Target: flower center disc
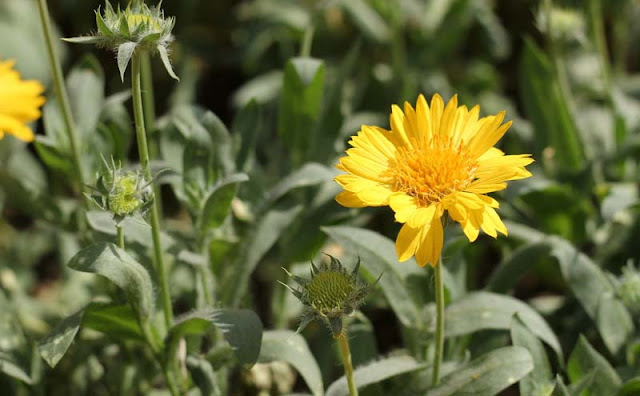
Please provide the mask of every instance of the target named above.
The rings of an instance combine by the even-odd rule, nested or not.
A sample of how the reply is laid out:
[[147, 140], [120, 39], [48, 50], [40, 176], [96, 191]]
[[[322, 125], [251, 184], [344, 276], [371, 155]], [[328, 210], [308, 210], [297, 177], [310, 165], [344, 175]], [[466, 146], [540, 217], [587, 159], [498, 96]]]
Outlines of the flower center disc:
[[394, 162], [390, 167], [390, 175], [392, 180], [394, 191], [403, 192], [418, 199], [422, 205], [427, 206], [431, 204], [440, 202], [442, 198], [453, 192], [462, 191], [474, 180], [474, 175], [477, 168], [477, 162], [471, 159], [467, 150], [461, 142], [455, 146], [449, 136], [437, 135], [427, 139], [413, 142], [413, 147], [405, 147], [399, 148]]
[[324, 313], [336, 310], [342, 310], [344, 303], [354, 288], [348, 275], [335, 271], [317, 273], [307, 287], [308, 297], [313, 307]]

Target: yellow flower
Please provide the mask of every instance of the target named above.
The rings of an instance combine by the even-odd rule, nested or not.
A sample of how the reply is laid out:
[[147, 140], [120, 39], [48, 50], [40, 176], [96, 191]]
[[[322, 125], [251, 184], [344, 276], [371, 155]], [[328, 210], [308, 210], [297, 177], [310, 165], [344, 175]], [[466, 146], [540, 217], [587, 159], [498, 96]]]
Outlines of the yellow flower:
[[44, 104], [45, 100], [40, 94], [44, 91], [44, 87], [37, 81], [25, 81], [21, 79], [19, 73], [13, 69], [15, 61], [0, 61], [0, 140], [6, 132], [13, 135], [17, 138], [29, 142], [33, 140], [34, 136], [33, 132], [26, 124], [39, 118], [41, 114], [39, 107]]
[[499, 206], [497, 201], [485, 194], [506, 188], [506, 181], [520, 179], [532, 176], [524, 167], [534, 161], [529, 155], [507, 155], [493, 146], [502, 138], [512, 122], [503, 123], [505, 113], [479, 118], [479, 105], [469, 110], [464, 106], [459, 106], [455, 95], [446, 105], [437, 93], [432, 99], [430, 107], [422, 95], [418, 97], [416, 108], [405, 102], [404, 112], [394, 104], [390, 118], [391, 131], [379, 127], [362, 125], [361, 131], [348, 142], [352, 146], [340, 160], [337, 168], [348, 173], [334, 178], [345, 190], [336, 196], [337, 202], [346, 207], [389, 206], [394, 210], [396, 221], [404, 224], [397, 237], [396, 248], [399, 261], [405, 261], [414, 256], [420, 266], [437, 264], [443, 246], [443, 231], [442, 218], [446, 210], [450, 218], [460, 223], [465, 234], [471, 242], [476, 239], [480, 229], [495, 238], [498, 231], [506, 236], [507, 230], [495, 210]]

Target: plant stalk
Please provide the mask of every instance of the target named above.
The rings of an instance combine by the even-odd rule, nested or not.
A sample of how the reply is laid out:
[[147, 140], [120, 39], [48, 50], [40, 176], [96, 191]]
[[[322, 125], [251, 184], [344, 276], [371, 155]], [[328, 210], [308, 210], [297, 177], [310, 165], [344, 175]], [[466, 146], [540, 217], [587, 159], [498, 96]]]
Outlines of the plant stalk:
[[[132, 57], [132, 96], [134, 112], [134, 117], [140, 162], [147, 180], [152, 180], [151, 170], [149, 163], [149, 155], [144, 120], [144, 115], [142, 103], [141, 82], [141, 56], [140, 51], [136, 50]], [[171, 328], [173, 321], [173, 314], [166, 271], [160, 237], [160, 225], [158, 208], [156, 204], [154, 195], [150, 211], [150, 219], [156, 269], [158, 275], [160, 286], [160, 292], [166, 328]]]
[[436, 311], [436, 317], [435, 352], [432, 379], [432, 385], [434, 386], [439, 383], [440, 375], [440, 370], [442, 362], [444, 346], [444, 287], [442, 277], [442, 258], [441, 256], [437, 264], [434, 268], [435, 276], [435, 289]]
[[[76, 175], [76, 181], [81, 195], [84, 191], [84, 172], [81, 160], [80, 151], [80, 146], [78, 140], [78, 135], [73, 118], [59, 59], [55, 50], [51, 30], [51, 23], [46, 0], [37, 0], [39, 13], [50, 65], [53, 75], [54, 90], [59, 103], [68, 136], [72, 157]], [[84, 207], [87, 208], [87, 199], [82, 199]]]
[[305, 31], [302, 44], [300, 51], [300, 56], [303, 57], [309, 57], [311, 53], [311, 50], [313, 38], [315, 31], [315, 27], [311, 24]]
[[355, 385], [354, 379], [352, 362], [350, 350], [345, 330], [336, 338], [337, 339], [345, 371], [345, 375], [347, 380], [349, 392], [349, 396], [358, 396], [358, 391]]
[[124, 235], [123, 229], [121, 225], [116, 225], [117, 237], [117, 244], [120, 249], [125, 250], [125, 246]]

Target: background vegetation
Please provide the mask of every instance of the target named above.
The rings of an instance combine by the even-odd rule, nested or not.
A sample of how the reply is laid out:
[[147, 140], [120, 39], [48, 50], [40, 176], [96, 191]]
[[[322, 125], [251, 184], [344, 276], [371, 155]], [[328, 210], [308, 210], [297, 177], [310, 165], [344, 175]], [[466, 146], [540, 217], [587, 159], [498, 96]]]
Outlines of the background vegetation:
[[[362, 394], [413, 394], [632, 395], [640, 393], [639, 273], [640, 207], [638, 203], [640, 107], [638, 4], [629, 0], [539, 1], [439, 0], [230, 1], [169, 0], [162, 4], [166, 15], [177, 17], [171, 55], [180, 83], [170, 79], [156, 58], [153, 62], [154, 125], [150, 129], [155, 168], [172, 169], [160, 179], [164, 240], [171, 267], [170, 286], [176, 316], [206, 306], [209, 291], [217, 308], [247, 308], [258, 313], [264, 329], [260, 354], [244, 339], [249, 357], [231, 354], [215, 328], [200, 330], [197, 336], [178, 334], [187, 386], [195, 394], [283, 394], [295, 392], [336, 395], [347, 392], [329, 332], [318, 322], [294, 337], [300, 306], [276, 280], [288, 282], [281, 266], [296, 274], [307, 274], [310, 260], [323, 260], [323, 251], [338, 257], [351, 269], [360, 256], [363, 277], [371, 282], [384, 271], [380, 284], [348, 326]], [[37, 141], [29, 146], [8, 137], [0, 141], [0, 385], [11, 394], [133, 394], [165, 391], [153, 365], [140, 365], [137, 325], [123, 305], [97, 306], [127, 300], [102, 279], [68, 268], [72, 256], [92, 242], [116, 239], [110, 215], [94, 207], [83, 210], [60, 116], [50, 87]], [[508, 153], [534, 153], [533, 176], [497, 194], [510, 236], [496, 240], [485, 236], [469, 245], [456, 227], [448, 227], [444, 254], [447, 301], [446, 362], [442, 386], [433, 389], [428, 382], [433, 331], [432, 271], [410, 262], [398, 264], [392, 244], [399, 228], [390, 209], [343, 209], [333, 199], [338, 191], [333, 166], [361, 124], [388, 126], [390, 105], [439, 92], [446, 100], [456, 92], [464, 105], [480, 104], [484, 115], [504, 110], [515, 123], [501, 144]], [[92, 185], [102, 165], [101, 154], [134, 166], [136, 151], [127, 80], [122, 84], [113, 53], [60, 42], [68, 88], [83, 147], [82, 162]], [[52, 84], [35, 1], [5, 0], [0, 5], [0, 57], [15, 59], [22, 76]], [[93, 32], [98, 1], [51, 0], [49, 6], [60, 38]], [[62, 319], [84, 309], [79, 334], [54, 369], [44, 365], [37, 347]], [[125, 221], [127, 245], [155, 278], [148, 252], [152, 242], [143, 219]], [[239, 363], [251, 361], [254, 352], [260, 363], [250, 368]]]

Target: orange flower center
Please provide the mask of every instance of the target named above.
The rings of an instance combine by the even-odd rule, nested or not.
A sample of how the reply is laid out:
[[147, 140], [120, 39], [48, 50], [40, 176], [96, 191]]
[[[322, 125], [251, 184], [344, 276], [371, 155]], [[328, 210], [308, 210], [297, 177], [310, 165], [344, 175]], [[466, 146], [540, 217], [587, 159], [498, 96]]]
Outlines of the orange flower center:
[[461, 142], [455, 145], [450, 137], [442, 135], [435, 136], [412, 142], [413, 147], [402, 147], [398, 149], [395, 160], [390, 164], [389, 171], [393, 189], [405, 193], [418, 199], [423, 206], [427, 206], [433, 203], [438, 203], [447, 195], [457, 191], [463, 191], [473, 180], [477, 165], [476, 161], [471, 158], [467, 150]]

